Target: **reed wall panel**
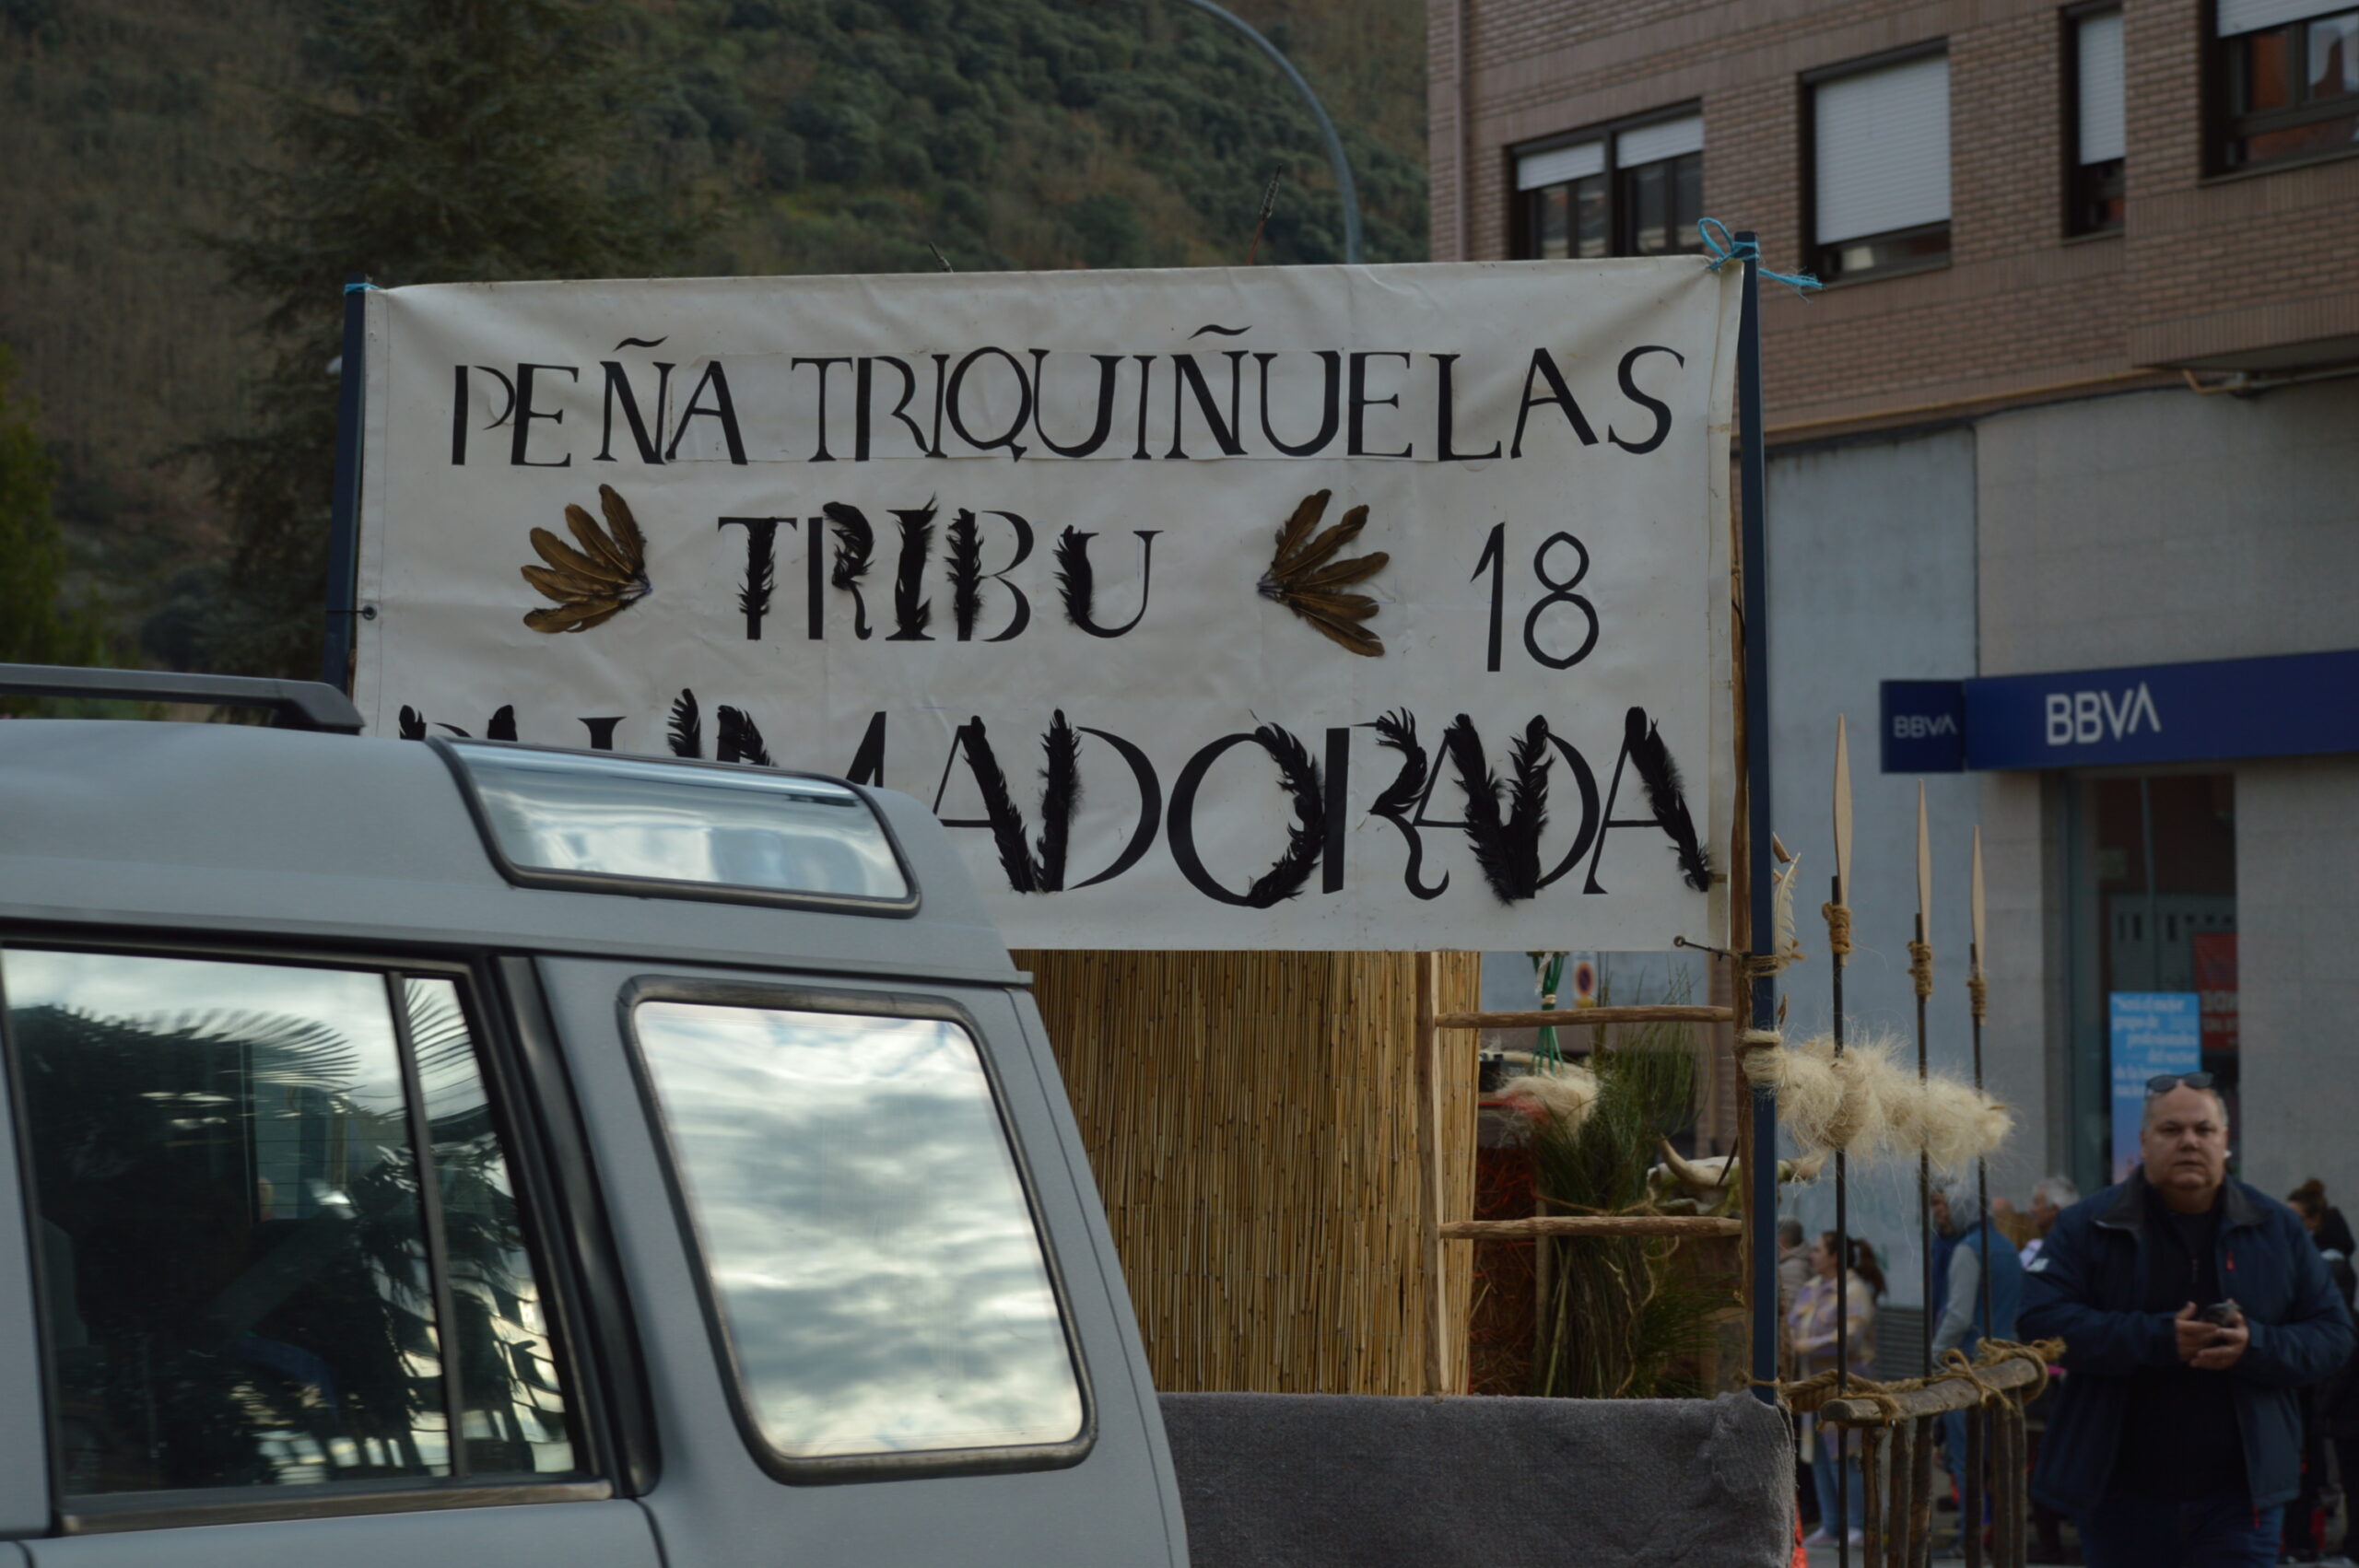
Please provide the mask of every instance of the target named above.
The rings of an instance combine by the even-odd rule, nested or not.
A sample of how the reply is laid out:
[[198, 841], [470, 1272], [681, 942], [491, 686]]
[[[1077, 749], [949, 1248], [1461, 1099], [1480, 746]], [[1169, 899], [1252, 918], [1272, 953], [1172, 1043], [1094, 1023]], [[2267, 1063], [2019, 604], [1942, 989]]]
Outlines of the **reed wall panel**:
[[[1419, 1179], [1416, 954], [1031, 951], [1014, 954], [1029, 970], [1109, 1219], [1157, 1387], [1165, 1390], [1422, 1394], [1429, 1318]], [[1476, 1082], [1473, 1034], [1443, 1035], [1442, 1099], [1446, 1219], [1472, 1214]], [[1445, 1246], [1445, 1375], [1453, 1389], [1466, 1388], [1471, 1248], [1453, 1242]], [[1477, 1004], [1479, 954], [1441, 956], [1439, 1010], [1470, 1010]]]

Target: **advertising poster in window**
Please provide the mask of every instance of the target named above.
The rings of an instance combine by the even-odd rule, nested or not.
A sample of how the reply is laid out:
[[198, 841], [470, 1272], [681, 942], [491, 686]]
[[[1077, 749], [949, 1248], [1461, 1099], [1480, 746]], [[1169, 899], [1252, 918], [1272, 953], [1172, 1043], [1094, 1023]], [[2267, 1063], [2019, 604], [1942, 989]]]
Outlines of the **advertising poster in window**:
[[2200, 996], [2192, 992], [2113, 992], [2108, 998], [2113, 1114], [2113, 1180], [2123, 1180], [2141, 1161], [2141, 1135], [2148, 1082], [2158, 1075], [2189, 1073], [2201, 1070]]
[[916, 795], [948, 826], [1011, 944], [1094, 948], [1646, 949], [1722, 932], [1731, 798], [1729, 457], [1738, 280], [1696, 258], [1592, 263], [424, 287], [370, 294], [357, 697], [375, 733], [507, 739], [820, 772]]

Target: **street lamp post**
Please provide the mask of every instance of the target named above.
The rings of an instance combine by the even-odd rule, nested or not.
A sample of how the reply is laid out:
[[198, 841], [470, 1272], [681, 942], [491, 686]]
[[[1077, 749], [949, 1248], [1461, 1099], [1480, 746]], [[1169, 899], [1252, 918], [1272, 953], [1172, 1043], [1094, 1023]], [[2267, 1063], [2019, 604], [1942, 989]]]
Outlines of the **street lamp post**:
[[1343, 145], [1332, 123], [1315, 92], [1286, 55], [1251, 26], [1213, 0], [1184, 0], [1189, 5], [1221, 20], [1241, 33], [1272, 60], [1303, 99], [1314, 117], [1323, 137], [1343, 206], [1346, 263], [1356, 264], [1362, 263], [1361, 223], [1356, 186]]

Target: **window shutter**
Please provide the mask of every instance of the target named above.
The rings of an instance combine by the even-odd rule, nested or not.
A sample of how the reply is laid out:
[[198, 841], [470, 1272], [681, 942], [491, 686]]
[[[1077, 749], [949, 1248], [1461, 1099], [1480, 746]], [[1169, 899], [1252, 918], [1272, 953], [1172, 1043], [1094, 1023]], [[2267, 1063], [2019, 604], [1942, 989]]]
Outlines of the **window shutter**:
[[2217, 0], [2217, 34], [2224, 38], [2272, 28], [2348, 9], [2351, 0]]
[[1705, 143], [1702, 115], [1691, 114], [1673, 120], [1642, 126], [1621, 134], [1616, 137], [1615, 166], [1623, 169], [1701, 151]]
[[1950, 215], [1949, 103], [1948, 63], [1945, 55], [1919, 59], [1820, 83], [1813, 92], [1815, 146], [1814, 240], [1825, 244], [1948, 220]]
[[1600, 139], [1520, 156], [1517, 162], [1517, 189], [1526, 191], [1583, 178], [1602, 172], [1604, 166], [1604, 146]]
[[2117, 11], [2091, 16], [2078, 21], [2076, 36], [2078, 162], [2085, 165], [2120, 158], [2126, 155], [2122, 15]]

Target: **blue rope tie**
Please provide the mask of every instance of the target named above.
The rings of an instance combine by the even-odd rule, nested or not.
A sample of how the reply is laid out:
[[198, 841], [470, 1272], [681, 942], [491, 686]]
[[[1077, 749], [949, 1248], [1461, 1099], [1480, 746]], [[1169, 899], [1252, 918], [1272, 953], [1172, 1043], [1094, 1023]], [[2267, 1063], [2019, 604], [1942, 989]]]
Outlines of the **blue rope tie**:
[[1825, 286], [1813, 275], [1809, 274], [1789, 275], [1759, 266], [1760, 254], [1757, 244], [1752, 240], [1736, 240], [1718, 219], [1704, 217], [1697, 225], [1699, 237], [1714, 257], [1708, 268], [1716, 272], [1730, 261], [1754, 261], [1759, 276], [1789, 286], [1800, 296]]
[[381, 286], [365, 281], [349, 282], [343, 286], [343, 293], [348, 295], [358, 292], [381, 290]]

